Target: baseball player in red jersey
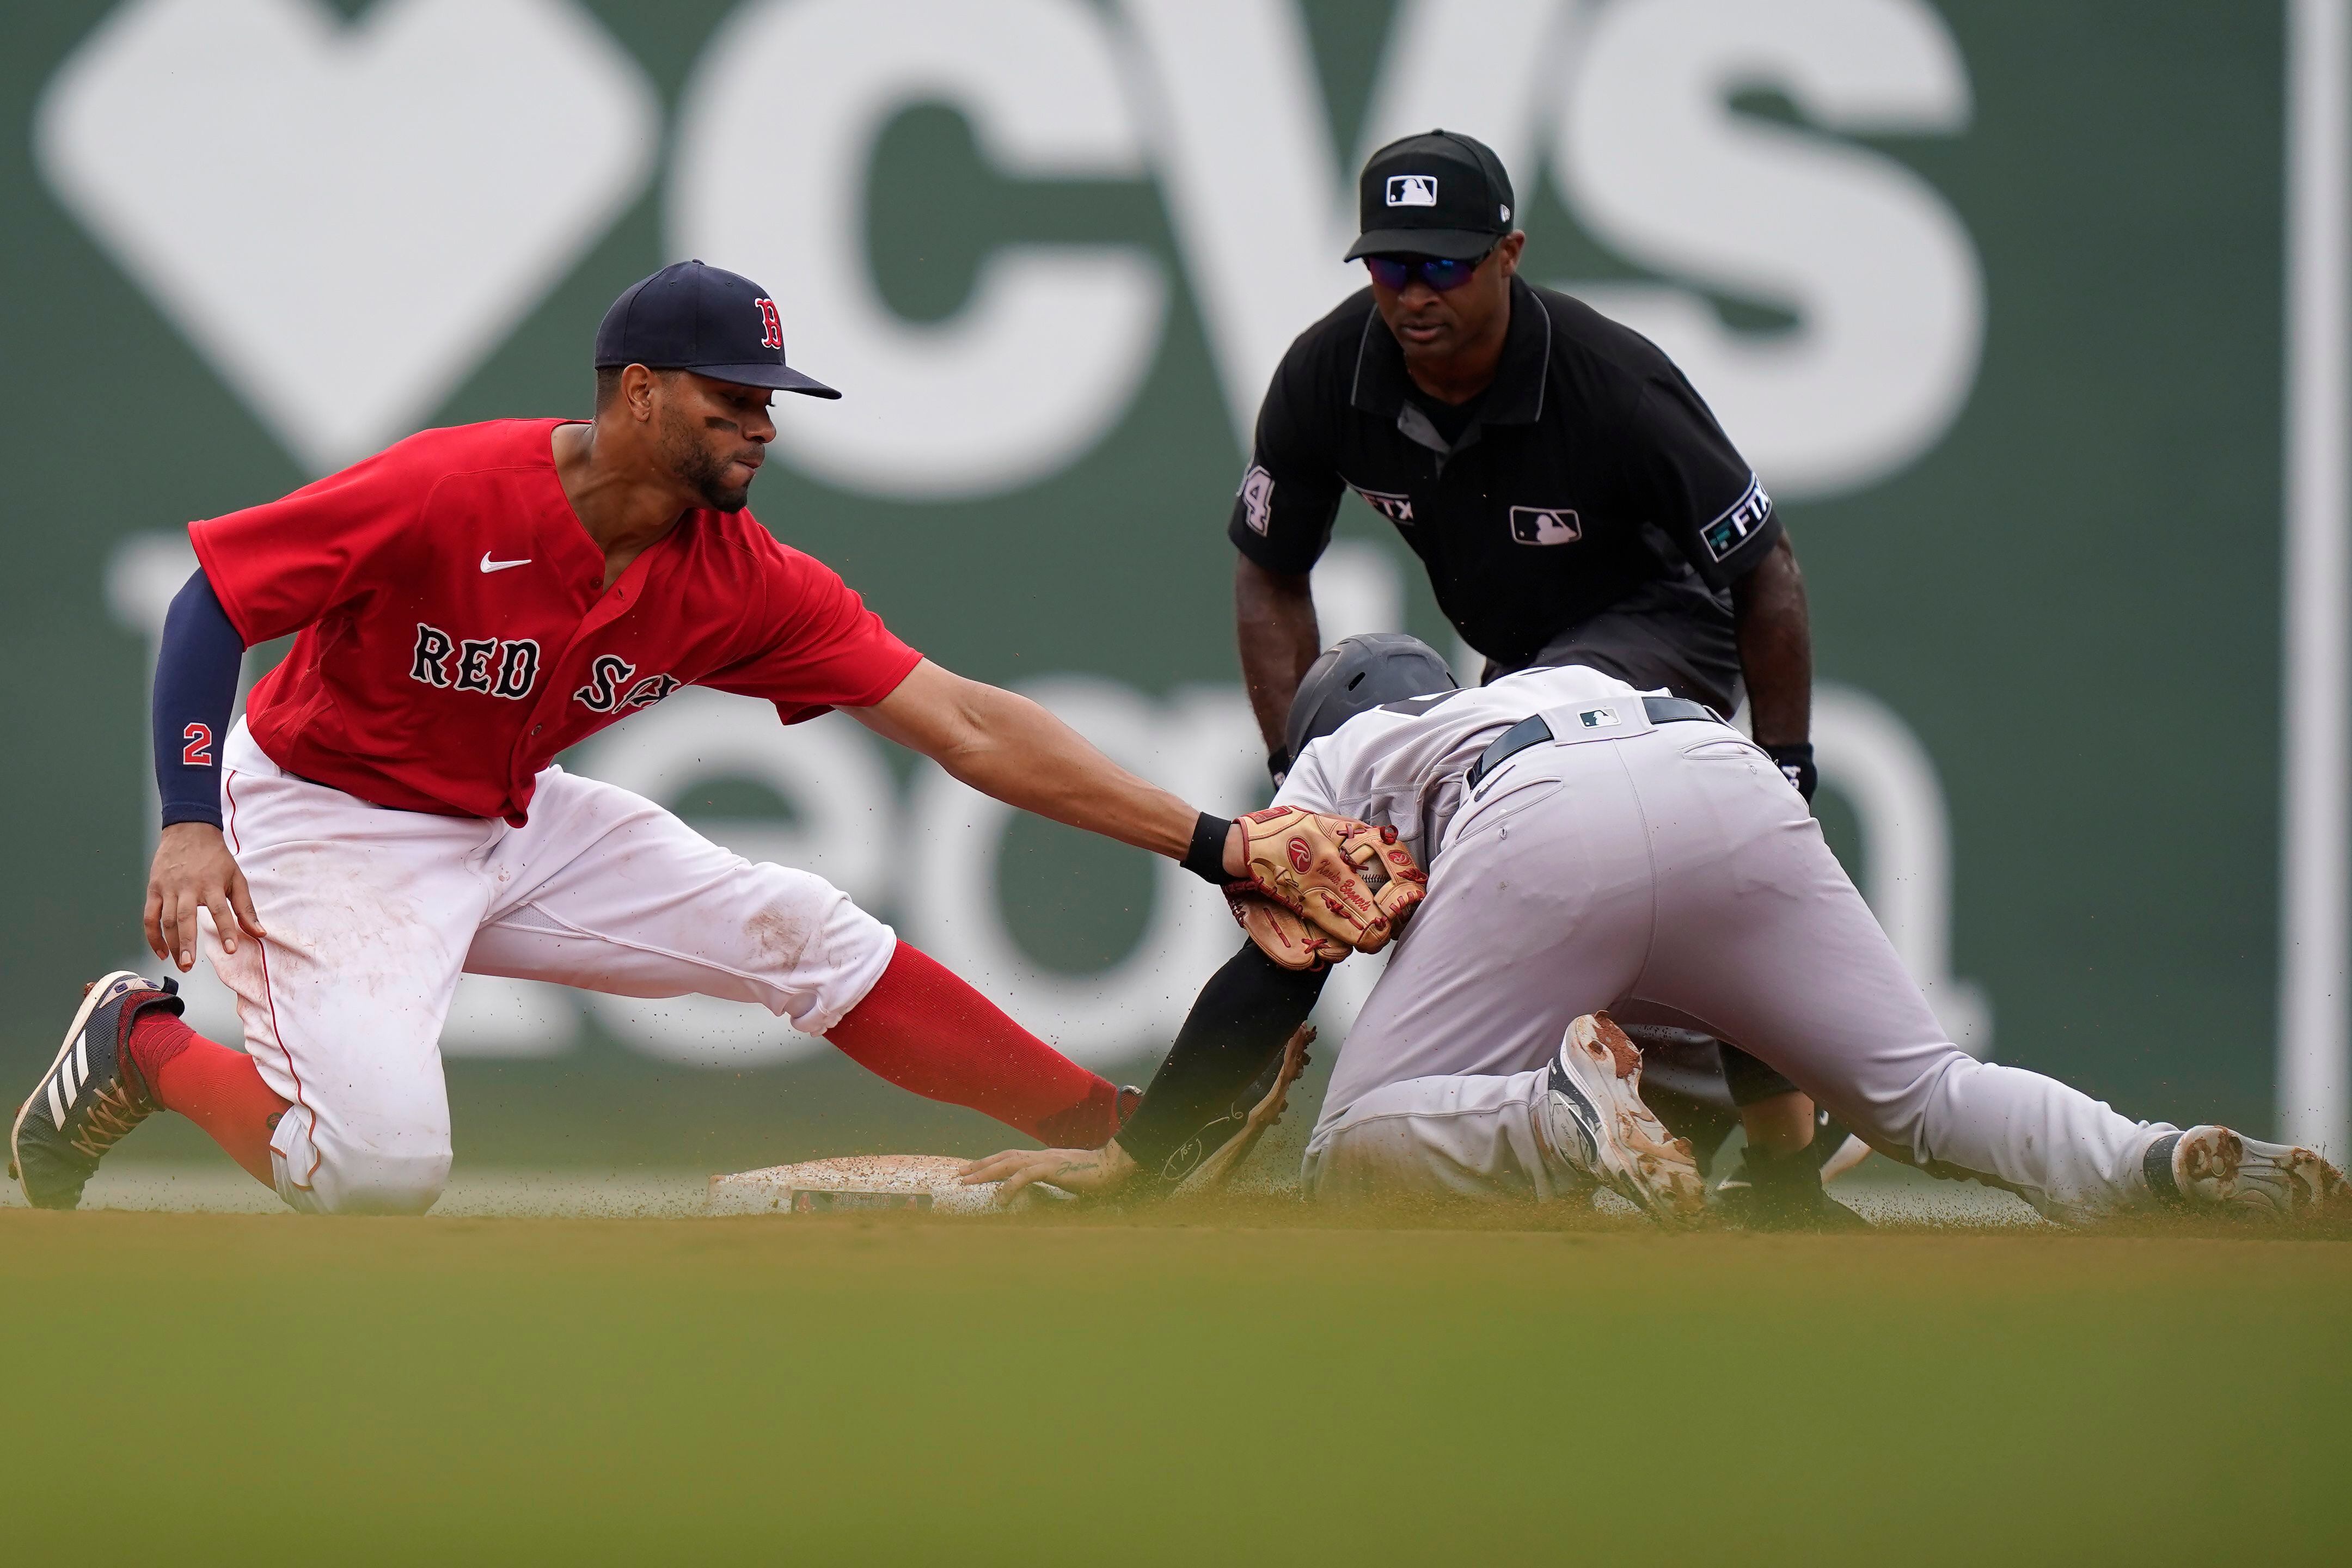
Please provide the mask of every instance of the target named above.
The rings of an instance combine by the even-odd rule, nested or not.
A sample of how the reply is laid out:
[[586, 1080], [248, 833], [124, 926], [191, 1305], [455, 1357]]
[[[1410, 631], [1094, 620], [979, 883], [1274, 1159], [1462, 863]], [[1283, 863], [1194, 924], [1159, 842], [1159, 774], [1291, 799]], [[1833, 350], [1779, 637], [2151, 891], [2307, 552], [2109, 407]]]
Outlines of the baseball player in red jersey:
[[[839, 395], [787, 364], [777, 307], [750, 280], [696, 261], [664, 268], [621, 295], [597, 333], [595, 418], [514, 420], [425, 432], [279, 500], [190, 526], [200, 569], [174, 602], [158, 665], [154, 720], [164, 828], [146, 896], [149, 946], [185, 973], [202, 951], [239, 1000], [245, 1054], [189, 1031], [173, 984], [120, 971], [94, 984], [11, 1131], [12, 1171], [36, 1205], [69, 1208], [111, 1143], [158, 1108], [185, 1113], [294, 1208], [320, 1212], [424, 1212], [446, 1182], [452, 1142], [437, 1037], [460, 973], [532, 978], [637, 997], [703, 994], [761, 1005], [915, 1093], [973, 1107], [1047, 1142], [1102, 1142], [1116, 1130], [1117, 1090], [1053, 1050], [817, 876], [731, 855], [649, 801], [555, 766], [559, 752], [688, 684], [767, 700], [788, 724], [838, 707], [999, 800], [1173, 858], [1212, 880], [1249, 879], [1265, 828], [1210, 816], [1118, 768], [1034, 702], [947, 672], [897, 638], [832, 571], [773, 539], [743, 506], [772, 437], [771, 393]], [[1360, 824], [1285, 823], [1290, 854], [1313, 846], [1316, 919], [1368, 950], [1382, 943], [1418, 891], [1370, 893], [1343, 849]], [[228, 724], [243, 649], [292, 632], [294, 647]]]

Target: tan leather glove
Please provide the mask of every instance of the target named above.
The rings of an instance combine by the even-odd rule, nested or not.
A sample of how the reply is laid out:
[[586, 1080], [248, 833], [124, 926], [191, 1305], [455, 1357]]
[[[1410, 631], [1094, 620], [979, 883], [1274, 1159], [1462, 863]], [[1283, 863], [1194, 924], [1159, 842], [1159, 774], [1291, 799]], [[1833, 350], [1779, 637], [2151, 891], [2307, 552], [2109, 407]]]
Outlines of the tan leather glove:
[[[1360, 867], [1378, 867], [1378, 879], [1368, 876], [1367, 880], [1375, 887], [1375, 900], [1390, 916], [1393, 926], [1400, 933], [1407, 917], [1426, 896], [1428, 876], [1411, 852], [1401, 844], [1395, 827], [1384, 826], [1377, 829], [1357, 823], [1349, 841]], [[1370, 847], [1372, 857], [1369, 862], [1360, 858], [1360, 849]], [[1363, 841], [1366, 834], [1375, 842], [1367, 846]]]
[[[1245, 815], [1238, 820], [1244, 833], [1244, 877], [1227, 887], [1229, 894], [1255, 894], [1304, 919], [1312, 929], [1362, 952], [1379, 952], [1393, 938], [1401, 922], [1426, 894], [1426, 875], [1398, 843], [1393, 829], [1376, 829], [1360, 821], [1278, 806]], [[1373, 868], [1383, 880], [1376, 892], [1363, 872]]]
[[1341, 961], [1355, 950], [1310, 926], [1305, 918], [1254, 892], [1235, 890], [1246, 885], [1237, 884], [1227, 891], [1228, 906], [1250, 941], [1278, 965], [1292, 971], [1313, 971]]

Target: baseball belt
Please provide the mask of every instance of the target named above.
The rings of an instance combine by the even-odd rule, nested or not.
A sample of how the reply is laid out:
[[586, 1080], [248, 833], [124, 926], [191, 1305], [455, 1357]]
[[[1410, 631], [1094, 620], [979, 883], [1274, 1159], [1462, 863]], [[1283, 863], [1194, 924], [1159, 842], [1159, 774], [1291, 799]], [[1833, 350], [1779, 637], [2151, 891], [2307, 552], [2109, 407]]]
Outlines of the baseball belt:
[[[1483, 780], [1509, 758], [1529, 747], [1560, 739], [1542, 713], [1522, 720], [1503, 732], [1482, 752], [1466, 775], [1466, 787], [1475, 792]], [[1709, 705], [1675, 697], [1644, 696], [1641, 700], [1650, 725], [1684, 721], [1726, 722]], [[1616, 721], [1612, 706], [1599, 703], [1576, 713], [1588, 728], [1613, 727]]]

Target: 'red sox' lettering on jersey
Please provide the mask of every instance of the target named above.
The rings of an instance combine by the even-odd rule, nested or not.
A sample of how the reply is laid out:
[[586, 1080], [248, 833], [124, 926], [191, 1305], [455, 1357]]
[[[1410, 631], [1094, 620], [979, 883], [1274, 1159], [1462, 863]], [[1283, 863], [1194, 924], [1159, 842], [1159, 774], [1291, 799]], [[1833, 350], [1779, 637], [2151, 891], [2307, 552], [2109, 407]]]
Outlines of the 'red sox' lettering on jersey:
[[[293, 650], [252, 692], [247, 719], [256, 742], [280, 768], [382, 806], [524, 821], [537, 775], [562, 750], [689, 683], [771, 700], [787, 723], [840, 706], [871, 706], [891, 692], [919, 660], [828, 567], [777, 542], [748, 512], [695, 511], [605, 587], [604, 557], [572, 512], [556, 475], [551, 441], [561, 420], [505, 421], [425, 432], [279, 500], [191, 525], [191, 539], [215, 592], [248, 646], [296, 632]], [[529, 562], [530, 571], [484, 572], [483, 560]]]
[[654, 704], [678, 689], [681, 682], [667, 674], [656, 674], [635, 680], [635, 668], [617, 656], [604, 655], [593, 660], [590, 683], [573, 693], [573, 698], [599, 714], [628, 710]]
[[421, 621], [417, 626], [410, 678], [428, 686], [462, 691], [482, 692], [516, 700], [528, 696], [535, 680], [539, 661], [539, 644], [528, 638], [510, 642], [497, 638], [453, 640], [448, 633]]

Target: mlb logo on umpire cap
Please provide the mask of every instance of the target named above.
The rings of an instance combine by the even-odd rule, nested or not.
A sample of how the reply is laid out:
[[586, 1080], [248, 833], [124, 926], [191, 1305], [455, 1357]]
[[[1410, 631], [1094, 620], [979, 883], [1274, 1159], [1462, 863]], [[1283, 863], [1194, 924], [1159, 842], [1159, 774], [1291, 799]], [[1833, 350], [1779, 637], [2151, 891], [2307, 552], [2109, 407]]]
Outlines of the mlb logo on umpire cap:
[[1386, 255], [1412, 255], [1473, 261], [1486, 255], [1509, 231], [1508, 210], [1515, 201], [1507, 174], [1490, 149], [1460, 133], [1437, 131], [1404, 138], [1382, 147], [1365, 163], [1357, 186], [1360, 234], [1345, 258]]

